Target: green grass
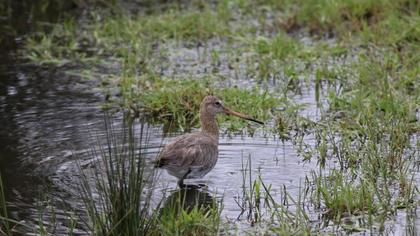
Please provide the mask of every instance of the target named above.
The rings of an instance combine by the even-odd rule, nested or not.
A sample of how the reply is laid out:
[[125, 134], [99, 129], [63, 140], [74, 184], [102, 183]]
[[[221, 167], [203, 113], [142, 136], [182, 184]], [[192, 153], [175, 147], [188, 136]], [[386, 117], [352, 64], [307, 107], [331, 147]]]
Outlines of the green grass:
[[[418, 17], [419, 2], [411, 0], [397, 0], [399, 1], [383, 0], [376, 1], [372, 0], [363, 1], [357, 0], [340, 0], [336, 1], [324, 0], [301, 0], [297, 1], [285, 0], [276, 1], [268, 0], [263, 0], [259, 1], [242, 1], [241, 7], [255, 14], [262, 8], [265, 7], [276, 13], [281, 11], [274, 26], [287, 31], [295, 30], [297, 28], [307, 28], [311, 33], [321, 34], [327, 32], [333, 33], [343, 38], [351, 36], [368, 28], [377, 29], [381, 29], [383, 22], [386, 22], [393, 18]], [[398, 30], [409, 30], [407, 29], [402, 29], [394, 28]]]
[[[340, 226], [343, 219], [357, 215], [367, 219], [361, 228], [371, 228], [374, 224], [379, 224], [379, 233], [384, 229], [385, 220], [396, 212], [399, 207], [410, 209], [415, 206], [413, 197], [419, 191], [413, 185], [414, 172], [408, 170], [413, 170], [416, 162], [416, 144], [410, 142], [410, 137], [419, 130], [416, 114], [418, 95], [412, 91], [418, 89], [418, 82], [401, 68], [401, 59], [395, 52], [387, 52], [383, 53], [366, 51], [360, 51], [358, 60], [341, 66], [343, 73], [338, 81], [329, 79], [321, 80], [320, 84], [333, 83], [338, 83], [341, 87], [340, 91], [334, 86], [328, 90], [328, 101], [329, 105], [322, 117], [314, 126], [312, 131], [316, 138], [315, 146], [297, 142], [298, 150], [305, 159], [316, 158], [320, 167], [319, 177], [314, 177], [315, 183], [314, 191], [318, 197], [318, 203], [325, 208], [325, 216]], [[338, 161], [337, 169], [328, 175], [324, 176], [322, 171], [328, 159], [334, 159]], [[343, 226], [348, 230], [353, 227]]]
[[[209, 79], [186, 79], [182, 80], [156, 79], [152, 82], [143, 86], [147, 88], [139, 89], [138, 93], [133, 92], [128, 101], [134, 103], [134, 107], [153, 119], [158, 122], [162, 122], [173, 123], [174, 127], [178, 127], [184, 130], [187, 130], [193, 127], [198, 127], [199, 123], [199, 108], [202, 100], [206, 95], [213, 94], [217, 96], [224, 101], [225, 105], [235, 110], [249, 115], [259, 120], [265, 121], [269, 119], [273, 113], [272, 109], [283, 103], [288, 103], [287, 99], [283, 98], [275, 98], [267, 92], [262, 92], [259, 88], [247, 89], [241, 89], [236, 87], [226, 88], [215, 87], [210, 77]], [[248, 122], [243, 121], [238, 118], [220, 115], [220, 123], [228, 130], [235, 131], [243, 129]]]
[[81, 63], [93, 60], [106, 59], [100, 56], [111, 56], [127, 62], [127, 58], [131, 55], [138, 57], [136, 64], [141, 60], [147, 60], [153, 50], [152, 47], [157, 43], [162, 43], [170, 39], [198, 42], [217, 36], [229, 35], [231, 30], [229, 29], [227, 16], [218, 14], [206, 8], [202, 10], [184, 11], [179, 11], [175, 9], [168, 10], [161, 14], [154, 14], [146, 16], [138, 15], [140, 16], [121, 15], [104, 19], [97, 13], [91, 14], [89, 23], [78, 27], [79, 23], [74, 18], [68, 18], [61, 24], [53, 25], [51, 30], [47, 33], [38, 33], [31, 36], [26, 39], [25, 47], [22, 53], [24, 57], [34, 62], [49, 64], [60, 64], [72, 62], [77, 62]]
[[93, 147], [91, 154], [99, 160], [97, 167], [93, 171], [91, 178], [86, 171], [80, 170], [83, 174], [81, 179], [80, 190], [81, 194], [80, 197], [83, 201], [88, 220], [84, 222], [91, 233], [97, 235], [142, 235], [146, 234], [156, 227], [155, 215], [151, 210], [151, 203], [152, 191], [150, 188], [153, 183], [153, 171], [146, 171], [144, 154], [136, 151], [147, 145], [148, 135], [147, 131], [142, 124], [139, 129], [134, 129], [134, 123], [131, 121], [124, 125], [121, 133], [117, 132], [115, 127], [112, 124], [112, 118], [106, 118], [105, 124], [106, 138], [106, 145], [100, 144], [99, 149]]
[[204, 191], [196, 189], [181, 189], [171, 194], [167, 199], [160, 211], [158, 220], [159, 226], [153, 231], [152, 235], [216, 235], [220, 234], [223, 223], [221, 218], [222, 202], [219, 203]]
[[[112, 67], [113, 86], [120, 85], [123, 100], [119, 102], [125, 109], [134, 103], [142, 103], [143, 110], [150, 114], [156, 114], [155, 118], [168, 117], [175, 117], [175, 126], [185, 129], [198, 123], [196, 117], [187, 109], [197, 109], [197, 99], [182, 102], [192, 107], [175, 106], [167, 107], [167, 98], [161, 94], [154, 96], [156, 86], [141, 86], [160, 76], [156, 66], [164, 62], [168, 52], [166, 44], [172, 41], [187, 43], [205, 43], [211, 39], [219, 38], [228, 43], [222, 46], [228, 48], [233, 45], [238, 48], [233, 55], [237, 58], [246, 53], [256, 54], [245, 62], [247, 74], [259, 81], [273, 81], [284, 88], [278, 89], [282, 94], [270, 95], [284, 97], [285, 90], [300, 93], [302, 85], [298, 75], [303, 75], [309, 78], [315, 73], [318, 81], [328, 79], [336, 83], [337, 77], [341, 82], [350, 83], [359, 76], [363, 79], [369, 78], [368, 71], [362, 71], [364, 56], [353, 52], [353, 45], [360, 46], [373, 44], [383, 47], [378, 50], [372, 47], [371, 55], [367, 56], [367, 69], [373, 68], [384, 76], [384, 66], [368, 61], [376, 57], [375, 53], [382, 53], [387, 50], [395, 67], [402, 64], [403, 68], [395, 72], [395, 76], [402, 78], [399, 86], [414, 87], [414, 92], [419, 90], [415, 79], [418, 72], [419, 57], [415, 52], [418, 48], [419, 29], [415, 27], [418, 20], [418, 4], [412, 1], [323, 1], [260, 1], [256, 3], [249, 1], [223, 1], [215, 5], [205, 4], [196, 2], [184, 8], [175, 6], [146, 15], [117, 14], [103, 19], [100, 12], [92, 13], [89, 21], [80, 27], [75, 26], [79, 23], [74, 19], [67, 19], [64, 23], [53, 26], [51, 31], [30, 36], [26, 40], [22, 55], [31, 61], [42, 65], [55, 64], [61, 66], [76, 64], [98, 74], [109, 73], [100, 68]], [[319, 31], [336, 31], [342, 43], [336, 46], [326, 46], [321, 42], [315, 41], [314, 45], [303, 45], [297, 38], [288, 36], [280, 27], [274, 35], [262, 31], [255, 37], [247, 25], [253, 17], [264, 18], [261, 27], [271, 21], [260, 14], [262, 8], [258, 5], [266, 6], [268, 11], [284, 13], [277, 20]], [[313, 66], [313, 62], [324, 64], [342, 55], [361, 57], [355, 68], [338, 66], [337, 72], [324, 67]], [[217, 71], [224, 61], [220, 60], [224, 53], [232, 53], [221, 50], [213, 50], [210, 62]], [[223, 95], [232, 92], [228, 97], [235, 96], [238, 89], [221, 91]], [[229, 129], [236, 129], [244, 125], [233, 124]], [[187, 89], [197, 89], [199, 86], [192, 86]], [[251, 111], [261, 116], [261, 111]], [[138, 96], [139, 92], [150, 96]], [[176, 86], [186, 86], [182, 82]], [[268, 111], [265, 106], [262, 111]], [[241, 89], [244, 94], [248, 91]], [[218, 72], [211, 72], [217, 76]], [[187, 75], [196, 79], [194, 75]]]
[[[199, 104], [206, 94], [218, 95], [232, 109], [248, 114], [269, 124], [263, 129], [283, 139], [290, 139], [302, 160], [316, 160], [320, 171], [309, 178], [313, 184], [311, 194], [317, 198], [310, 204], [301, 199], [295, 201], [323, 211], [326, 224], [331, 222], [350, 232], [357, 229], [342, 222], [355, 217], [367, 219], [360, 227], [369, 229], [379, 222], [382, 232], [384, 222], [399, 209], [414, 209], [418, 190], [413, 171], [418, 161], [416, 146], [409, 140], [419, 131], [418, 112], [420, 101], [420, 63], [419, 48], [420, 30], [419, 1], [399, 0], [362, 1], [358, 0], [320, 1], [263, 0], [257, 1], [237, 0], [208, 4], [199, 1], [186, 6], [176, 5], [148, 14], [114, 14], [104, 18], [100, 11], [92, 14], [89, 20], [79, 27], [77, 19], [70, 19], [54, 26], [47, 32], [29, 35], [20, 54], [31, 62], [49, 67], [61, 66], [63, 70], [75, 66], [90, 77], [104, 78], [102, 91], [109, 96], [110, 104], [129, 110], [136, 115], [147, 115], [148, 122], [168, 125], [185, 131], [198, 127]], [[265, 185], [263, 180], [251, 180], [243, 198], [255, 224], [263, 222], [262, 207], [255, 206], [263, 199], [271, 203], [270, 213], [279, 219], [271, 230], [277, 234], [311, 234], [311, 226], [302, 208], [295, 214], [287, 210], [272, 197], [271, 187]], [[219, 232], [220, 219], [216, 213], [199, 209], [163, 212], [164, 221], [146, 221], [167, 234], [198, 234]], [[198, 63], [207, 69], [205, 77], [191, 64], [181, 68], [187, 71], [176, 75], [161, 73], [166, 67], [178, 63], [168, 59], [171, 52], [180, 49], [202, 49]], [[319, 118], [302, 117], [297, 113], [302, 107], [292, 102], [293, 97], [305, 93], [305, 89], [314, 91], [314, 100], [320, 111]], [[247, 130], [252, 134], [256, 126], [233, 117], [220, 116], [219, 121], [224, 131], [240, 132]], [[102, 216], [91, 220], [98, 227], [104, 225], [110, 230], [125, 224], [121, 213], [114, 218]], [[330, 159], [338, 161], [334, 170], [324, 171]], [[225, 85], [246, 83], [247, 87], [234, 87]], [[305, 141], [308, 135], [315, 138], [315, 143]], [[122, 96], [118, 97], [109, 92], [116, 90]]]
[[130, 120], [128, 124], [124, 124], [121, 134], [112, 124], [112, 118], [107, 118], [105, 125], [107, 142], [98, 149], [93, 149], [91, 153], [99, 162], [91, 173], [81, 169], [83, 173], [80, 188], [81, 193], [80, 197], [83, 201], [86, 210], [87, 220], [82, 217], [77, 220], [85, 223], [90, 233], [96, 235], [217, 235], [222, 225], [220, 216], [222, 202], [219, 203], [206, 193], [199, 190], [182, 189], [165, 198], [155, 196], [154, 184], [157, 180], [153, 170], [146, 165], [145, 154], [141, 152], [148, 144], [149, 134], [147, 128], [141, 123], [139, 128], [134, 128], [137, 121]]
[[256, 41], [255, 49], [257, 53], [261, 55], [265, 55], [270, 54], [271, 58], [279, 60], [291, 59], [291, 57], [295, 56], [301, 48], [301, 45], [292, 38], [287, 35], [283, 33], [279, 33], [272, 39], [262, 38], [258, 38]]
[[4, 193], [4, 188], [2, 178], [0, 173], [0, 233], [4, 235], [12, 235], [12, 226], [10, 220], [8, 216], [8, 213], [6, 199]]
[[177, 214], [170, 212], [165, 212], [161, 215], [159, 227], [156, 233], [158, 235], [218, 235], [219, 231], [220, 219], [220, 213], [216, 210], [212, 209], [208, 210], [204, 210], [200, 208], [194, 207], [190, 212], [182, 211]]
[[[283, 190], [279, 195], [273, 189], [274, 186], [266, 184], [259, 172], [255, 178], [252, 174], [251, 162], [252, 157], [248, 156], [246, 163], [242, 157], [242, 166], [241, 170], [242, 178], [242, 194], [235, 200], [241, 210], [238, 220], [245, 215], [249, 225], [256, 228], [247, 233], [262, 235], [272, 234], [281, 235], [311, 235], [311, 232], [316, 230], [316, 227], [311, 226], [309, 217], [305, 210], [306, 195], [304, 192], [305, 187], [299, 189], [298, 196], [292, 197], [284, 185]], [[280, 194], [281, 203], [278, 201], [279, 197]], [[289, 209], [295, 207], [293, 210]]]
[[346, 216], [347, 216], [378, 213], [379, 205], [375, 200], [375, 193], [369, 182], [363, 181], [356, 183], [352, 181], [346, 180], [344, 175], [337, 171], [335, 171], [324, 179], [320, 176], [314, 176], [316, 188], [317, 190], [316, 195], [318, 199], [316, 201], [322, 201], [322, 203], [325, 208], [323, 213], [325, 217], [334, 221], [339, 222]]

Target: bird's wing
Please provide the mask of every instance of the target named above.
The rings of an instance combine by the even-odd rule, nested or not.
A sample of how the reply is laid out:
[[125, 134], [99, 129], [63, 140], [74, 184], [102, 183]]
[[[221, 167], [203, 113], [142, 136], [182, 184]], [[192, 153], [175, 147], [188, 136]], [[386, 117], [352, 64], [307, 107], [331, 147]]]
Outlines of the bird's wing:
[[156, 162], [156, 166], [161, 167], [166, 165], [179, 166], [196, 166], [204, 165], [209, 157], [213, 155], [217, 155], [217, 142], [209, 136], [205, 135], [201, 133], [190, 133], [178, 137], [170, 143], [169, 143], [162, 149]]

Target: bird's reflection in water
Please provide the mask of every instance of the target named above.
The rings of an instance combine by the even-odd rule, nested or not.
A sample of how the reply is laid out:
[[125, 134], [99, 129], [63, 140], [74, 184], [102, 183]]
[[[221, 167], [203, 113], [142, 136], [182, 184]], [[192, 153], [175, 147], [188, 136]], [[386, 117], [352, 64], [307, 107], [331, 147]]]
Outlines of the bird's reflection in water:
[[162, 209], [161, 213], [169, 210], [173, 213], [177, 214], [181, 212], [180, 210], [184, 210], [184, 211], [188, 212], [192, 211], [195, 207], [204, 211], [208, 211], [217, 207], [218, 206], [217, 202], [215, 198], [211, 196], [207, 190], [206, 186], [202, 187], [203, 186], [193, 186], [189, 185], [188, 187], [182, 188], [175, 191], [171, 193], [164, 203]]

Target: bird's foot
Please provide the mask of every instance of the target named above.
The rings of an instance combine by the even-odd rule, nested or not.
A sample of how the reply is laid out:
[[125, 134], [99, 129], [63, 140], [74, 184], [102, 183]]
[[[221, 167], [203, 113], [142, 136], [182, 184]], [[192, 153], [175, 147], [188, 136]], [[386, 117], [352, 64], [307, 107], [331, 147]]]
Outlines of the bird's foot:
[[185, 188], [185, 186], [188, 186], [183, 183], [183, 179], [180, 179], [178, 182], [178, 187], [181, 189]]
[[178, 184], [179, 188], [182, 189], [190, 189], [194, 190], [195, 189], [199, 189], [207, 187], [207, 185], [203, 184], [183, 184], [182, 182], [182, 185]]
[[199, 186], [199, 188], [203, 188], [208, 186], [207, 185], [203, 183], [201, 183], [196, 186]]
[[191, 190], [203, 188], [201, 187], [203, 186], [191, 184], [189, 185], [184, 185], [184, 189], [190, 189]]

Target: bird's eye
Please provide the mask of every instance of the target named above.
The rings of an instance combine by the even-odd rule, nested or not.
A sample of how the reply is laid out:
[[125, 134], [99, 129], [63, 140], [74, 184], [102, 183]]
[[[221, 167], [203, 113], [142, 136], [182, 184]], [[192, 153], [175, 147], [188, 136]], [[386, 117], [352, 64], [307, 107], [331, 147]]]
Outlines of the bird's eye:
[[217, 106], [221, 106], [221, 103], [218, 101], [216, 101], [215, 104]]

